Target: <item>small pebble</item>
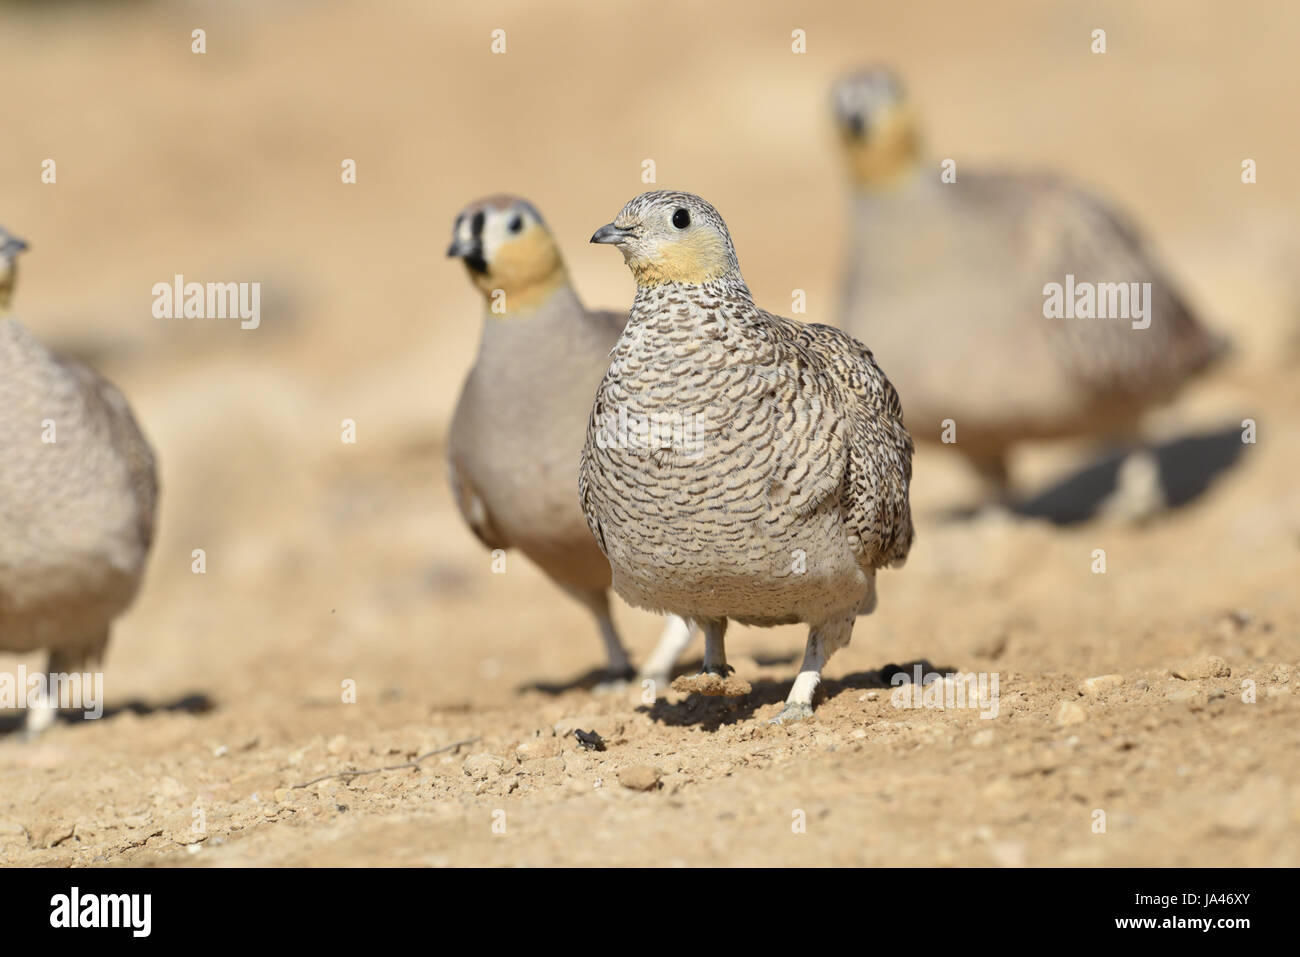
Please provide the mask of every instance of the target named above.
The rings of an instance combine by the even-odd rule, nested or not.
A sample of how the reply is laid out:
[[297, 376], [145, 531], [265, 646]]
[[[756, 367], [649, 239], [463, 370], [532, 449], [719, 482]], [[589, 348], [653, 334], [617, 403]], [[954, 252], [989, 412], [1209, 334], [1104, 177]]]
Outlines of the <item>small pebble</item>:
[[1067, 700], [1059, 703], [1053, 714], [1053, 720], [1056, 725], [1066, 726], [1082, 723], [1087, 720], [1087, 711], [1076, 702]]
[[625, 787], [633, 790], [646, 791], [655, 788], [659, 785], [661, 778], [659, 771], [647, 765], [634, 765], [621, 769], [618, 774], [619, 783]]
[[1091, 698], [1097, 698], [1124, 685], [1124, 676], [1117, 674], [1108, 674], [1089, 678], [1079, 683], [1078, 688], [1079, 694]]

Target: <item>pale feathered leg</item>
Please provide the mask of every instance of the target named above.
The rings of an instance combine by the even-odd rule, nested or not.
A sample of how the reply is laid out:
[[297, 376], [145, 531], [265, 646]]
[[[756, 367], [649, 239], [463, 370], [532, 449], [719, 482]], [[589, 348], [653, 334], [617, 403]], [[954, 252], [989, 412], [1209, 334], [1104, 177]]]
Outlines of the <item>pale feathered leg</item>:
[[607, 591], [603, 589], [584, 590], [568, 588], [567, 591], [588, 608], [596, 619], [607, 656], [607, 668], [610, 678], [626, 680], [632, 677], [635, 673], [611, 616]]
[[[58, 715], [58, 704], [43, 693], [40, 698], [34, 698], [29, 695], [23, 728], [25, 736], [29, 739], [37, 737], [53, 725]], [[47, 668], [47, 684], [49, 671]]]
[[998, 509], [1008, 509], [1014, 503], [1014, 491], [1011, 480], [1006, 452], [1002, 450], [983, 451], [979, 454], [968, 454], [968, 460], [980, 477], [982, 488], [982, 503], [985, 508]]
[[752, 688], [748, 682], [734, 675], [734, 668], [727, 664], [725, 649], [725, 634], [728, 622], [724, 619], [700, 620], [695, 623], [703, 629], [705, 636], [705, 653], [702, 673], [691, 677], [683, 676], [676, 679], [671, 686], [674, 690], [685, 693], [697, 693], [709, 696], [740, 697], [751, 692]]
[[1152, 450], [1146, 447], [1139, 447], [1128, 453], [1117, 470], [1115, 490], [1098, 506], [1098, 515], [1125, 523], [1139, 524], [1151, 518], [1168, 507], [1161, 478], [1158, 458]]
[[[83, 675], [100, 666], [109, 635], [107, 628], [89, 647], [84, 646], [74, 651], [56, 650], [49, 653], [46, 669], [44, 693], [38, 701], [28, 701], [28, 708], [24, 720], [24, 733], [27, 738], [34, 738], [50, 728], [57, 719], [60, 709], [60, 703], [58, 699], [59, 683], [51, 676], [76, 674]], [[85, 705], [85, 696], [89, 694], [89, 690], [78, 684]]]
[[720, 619], [700, 622], [705, 634], [705, 652], [703, 666], [703, 673], [716, 675], [724, 678], [735, 670], [726, 663], [725, 642], [725, 634], [727, 626], [727, 619]]
[[695, 632], [692, 625], [679, 616], [670, 613], [666, 618], [664, 629], [654, 650], [641, 669], [639, 679], [653, 681], [656, 689], [665, 689], [670, 685], [672, 669], [675, 663], [691, 642]]
[[821, 670], [835, 651], [848, 644], [852, 634], [853, 618], [815, 626], [810, 629], [804, 659], [782, 712], [769, 723], [782, 724], [810, 717], [813, 713], [812, 700], [821, 679]]

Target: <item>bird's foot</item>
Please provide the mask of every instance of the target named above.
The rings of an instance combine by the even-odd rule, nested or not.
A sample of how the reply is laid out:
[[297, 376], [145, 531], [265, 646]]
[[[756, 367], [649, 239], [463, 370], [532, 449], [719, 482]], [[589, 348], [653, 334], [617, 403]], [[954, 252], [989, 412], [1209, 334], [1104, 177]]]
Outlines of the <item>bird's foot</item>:
[[29, 700], [23, 726], [23, 736], [25, 740], [32, 741], [44, 734], [58, 719], [59, 710], [57, 704], [53, 703], [42, 695], [35, 700]]
[[1169, 507], [1164, 490], [1158, 458], [1150, 450], [1140, 449], [1124, 459], [1117, 472], [1115, 489], [1098, 505], [1097, 512], [1099, 517], [1106, 518], [1121, 524], [1139, 525], [1150, 520]]
[[[673, 681], [671, 686], [674, 691], [687, 694], [693, 693], [708, 696], [739, 697], [749, 694], [752, 690], [750, 683], [732, 674], [733, 669], [727, 666], [693, 676], [680, 676]], [[723, 668], [727, 671], [726, 675], [718, 673]]]
[[782, 711], [768, 722], [769, 724], [780, 725], [792, 723], [809, 718], [813, 715], [813, 710], [810, 704], [799, 702], [793, 702], [787, 701]]

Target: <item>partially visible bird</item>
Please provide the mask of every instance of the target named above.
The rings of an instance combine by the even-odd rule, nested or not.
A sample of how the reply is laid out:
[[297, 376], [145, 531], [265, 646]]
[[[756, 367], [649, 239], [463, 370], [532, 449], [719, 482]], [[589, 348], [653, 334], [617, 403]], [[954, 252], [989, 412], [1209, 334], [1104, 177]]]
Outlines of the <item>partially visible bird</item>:
[[7, 315], [10, 311], [17, 275], [17, 257], [28, 248], [27, 243], [23, 240], [13, 236], [0, 226], [0, 316]]
[[[457, 216], [448, 255], [463, 260], [471, 280], [485, 298], [485, 316], [477, 357], [464, 385], [450, 427], [447, 459], [450, 483], [463, 518], [489, 550], [518, 548], [557, 584], [591, 611], [603, 637], [611, 678], [627, 678], [635, 674], [609, 612], [610, 567], [587, 529], [577, 498], [577, 467], [593, 394], [609, 363], [609, 353], [627, 321], [624, 313], [586, 311], [571, 284], [558, 247], [538, 211], [522, 198], [500, 195], [472, 203]], [[689, 629], [682, 621], [669, 621], [646, 676], [666, 686], [671, 665], [690, 638]]]
[[[948, 170], [950, 182], [941, 181], [941, 166], [924, 158], [913, 108], [896, 76], [884, 69], [869, 69], [840, 81], [833, 90], [834, 115], [852, 183], [851, 230], [839, 326], [868, 340], [898, 388], [915, 436], [924, 441], [954, 443], [1001, 499], [1009, 497], [1008, 452], [1020, 440], [1090, 435], [1123, 437], [1134, 433], [1143, 410], [1164, 401], [1225, 351], [1226, 341], [1206, 331], [1132, 225], [1105, 201], [1050, 176], [973, 172], [960, 163]], [[1045, 318], [1046, 286], [1066, 283], [1068, 274], [1080, 282], [1127, 284], [1112, 293], [1127, 302], [1131, 283], [1150, 283], [1149, 328], [1138, 328], [1124, 318]]]
[[706, 638], [704, 674], [692, 687], [707, 693], [728, 691], [724, 637], [728, 619], [763, 626], [802, 622], [811, 626], [803, 663], [777, 723], [808, 717], [824, 662], [850, 639], [855, 618], [876, 607], [875, 570], [904, 562], [914, 537], [908, 500], [912, 450], [897, 394], [865, 346], [839, 330], [778, 317], [757, 307], [742, 276], [729, 232], [715, 207], [689, 192], [653, 191], [636, 197], [590, 241], [618, 246], [638, 283], [629, 318], [592, 406], [580, 475], [582, 503], [589, 526], [612, 565], [614, 589], [633, 605], [680, 615], [702, 625]]
[[[0, 651], [24, 653], [48, 649], [47, 674], [54, 676], [89, 673], [105, 653], [112, 621], [131, 604], [139, 588], [154, 532], [157, 484], [153, 454], [121, 392], [90, 368], [47, 350], [9, 313], [16, 271], [15, 257], [27, 246], [0, 229]], [[25, 721], [29, 734], [41, 731], [54, 721], [59, 703], [47, 696], [39, 706], [29, 707]]]

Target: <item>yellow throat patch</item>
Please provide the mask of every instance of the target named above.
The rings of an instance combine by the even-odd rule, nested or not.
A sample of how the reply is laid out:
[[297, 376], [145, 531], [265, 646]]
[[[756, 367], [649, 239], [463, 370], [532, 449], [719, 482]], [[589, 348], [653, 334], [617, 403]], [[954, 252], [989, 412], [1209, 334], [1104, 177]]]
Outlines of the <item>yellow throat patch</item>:
[[869, 188], [886, 188], [905, 180], [919, 160], [920, 146], [911, 108], [905, 106], [888, 112], [877, 123], [865, 139], [856, 138], [845, 132], [841, 134], [841, 140], [849, 161], [852, 178], [856, 184]]
[[697, 230], [674, 242], [660, 246], [653, 257], [624, 256], [639, 286], [651, 286], [671, 282], [687, 284], [699, 284], [719, 277], [728, 270], [728, 255], [724, 239], [713, 230]]
[[[568, 283], [568, 275], [557, 247], [547, 230], [533, 223], [526, 231], [497, 248], [488, 273], [470, 273], [473, 281], [486, 297], [493, 314], [514, 317], [522, 317], [534, 311], [558, 289]], [[503, 294], [503, 310], [498, 310], [494, 305], [499, 293]]]

